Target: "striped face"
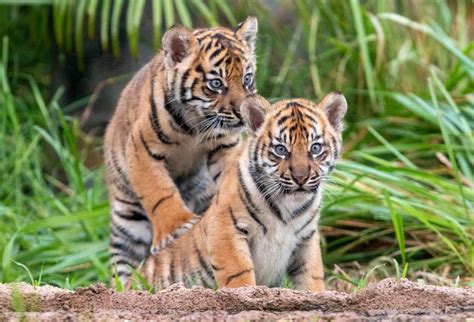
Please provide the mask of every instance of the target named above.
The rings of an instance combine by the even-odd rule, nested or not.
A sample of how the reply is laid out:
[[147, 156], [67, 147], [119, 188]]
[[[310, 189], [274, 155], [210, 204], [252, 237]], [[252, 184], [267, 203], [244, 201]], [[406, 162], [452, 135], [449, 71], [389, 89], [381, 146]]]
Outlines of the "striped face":
[[344, 97], [340, 94], [331, 93], [318, 105], [303, 99], [296, 99], [281, 101], [273, 105], [270, 112], [266, 115], [261, 125], [254, 133], [252, 151], [249, 156], [251, 160], [251, 172], [257, 182], [275, 195], [302, 193], [316, 193], [321, 183], [333, 169], [340, 153], [341, 145], [342, 119], [347, 109]]
[[[255, 78], [256, 64], [254, 51], [256, 34], [258, 28], [256, 18], [250, 17], [243, 23], [239, 24], [235, 31], [224, 28], [200, 29], [191, 32], [181, 27], [169, 36], [165, 35], [163, 41], [163, 45], [167, 59], [167, 82], [169, 95], [168, 100], [180, 106], [182, 117], [191, 127], [197, 129], [202, 134], [220, 135], [240, 131], [243, 126], [240, 114], [240, 105], [246, 96], [256, 93], [256, 83]], [[166, 33], [173, 32], [174, 28]]]

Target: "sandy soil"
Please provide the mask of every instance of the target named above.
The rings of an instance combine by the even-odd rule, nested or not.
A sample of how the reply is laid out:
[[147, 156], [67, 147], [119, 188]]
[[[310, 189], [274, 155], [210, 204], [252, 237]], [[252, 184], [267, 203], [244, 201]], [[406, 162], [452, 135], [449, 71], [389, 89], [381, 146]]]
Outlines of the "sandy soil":
[[350, 294], [330, 291], [318, 293], [302, 292], [284, 289], [261, 287], [250, 287], [238, 289], [224, 289], [216, 291], [199, 287], [188, 289], [178, 284], [155, 294], [138, 291], [117, 293], [101, 284], [79, 289], [74, 292], [49, 286], [35, 287], [24, 283], [16, 284], [0, 284], [0, 320], [90, 320], [121, 319], [140, 320], [144, 319], [165, 320], [179, 319], [186, 320], [224, 320], [235, 321], [265, 319], [306, 320], [330, 320], [343, 321], [357, 319], [396, 319], [400, 321], [426, 320], [463, 321], [467, 318], [474, 318], [474, 288], [465, 289], [431, 286], [424, 286], [405, 280], [397, 282], [391, 278], [375, 284], [370, 284], [358, 294]]

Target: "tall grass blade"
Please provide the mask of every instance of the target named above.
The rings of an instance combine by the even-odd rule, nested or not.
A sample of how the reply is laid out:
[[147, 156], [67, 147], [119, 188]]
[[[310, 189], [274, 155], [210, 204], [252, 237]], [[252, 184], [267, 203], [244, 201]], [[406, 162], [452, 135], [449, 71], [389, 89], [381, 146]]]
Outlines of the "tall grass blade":
[[369, 95], [372, 105], [375, 109], [376, 107], [375, 84], [374, 80], [374, 76], [370, 57], [366, 39], [366, 34], [363, 22], [361, 6], [359, 0], [351, 0], [350, 2], [353, 16], [355, 24], [355, 28], [357, 32], [357, 39], [360, 50], [361, 57], [364, 69], [365, 77]]
[[102, 0], [101, 3], [102, 3], [101, 14], [101, 41], [102, 49], [103, 51], [107, 51], [109, 47], [109, 41], [110, 23], [110, 19], [111, 1], [113, 0]]

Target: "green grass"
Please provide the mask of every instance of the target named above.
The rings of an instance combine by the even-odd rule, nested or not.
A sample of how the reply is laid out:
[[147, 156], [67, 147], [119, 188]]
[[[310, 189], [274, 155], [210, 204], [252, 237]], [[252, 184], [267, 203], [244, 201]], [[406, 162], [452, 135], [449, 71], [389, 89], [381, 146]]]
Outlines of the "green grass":
[[[343, 92], [349, 102], [343, 159], [328, 186], [321, 220], [324, 256], [329, 281], [337, 280], [349, 282], [355, 289], [362, 288], [371, 278], [388, 276], [417, 278], [431, 274], [451, 279], [456, 286], [469, 285], [474, 275], [474, 94], [474, 41], [466, 31], [473, 25], [468, 13], [473, 4], [468, 1], [418, 1], [415, 9], [408, 1], [295, 1], [283, 1], [280, 5], [288, 14], [288, 21], [281, 23], [269, 10], [257, 2], [193, 1], [175, 6], [172, 1], [154, 2], [152, 24], [154, 36], [140, 34], [144, 1], [126, 7], [119, 1], [99, 1], [99, 6], [90, 0], [78, 2], [78, 8], [54, 0], [53, 20], [54, 40], [47, 34], [48, 5], [27, 7], [0, 7], [0, 31], [8, 37], [3, 38], [0, 66], [0, 169], [3, 181], [0, 187], [0, 243], [1, 260], [0, 280], [4, 282], [21, 281], [56, 284], [62, 287], [73, 288], [99, 281], [108, 282], [110, 275], [107, 264], [108, 222], [108, 206], [102, 166], [86, 167], [91, 154], [101, 154], [101, 140], [82, 133], [76, 118], [65, 116], [58, 104], [63, 89], [49, 90], [47, 50], [37, 50], [24, 45], [30, 23], [20, 17], [27, 17], [38, 26], [35, 40], [48, 48], [55, 41], [66, 54], [73, 51], [80, 52], [89, 37], [78, 36], [83, 27], [91, 37], [95, 33], [92, 20], [97, 23], [102, 48], [119, 55], [118, 25], [125, 22], [131, 52], [136, 56], [139, 41], [158, 46], [163, 29], [174, 23], [209, 25], [236, 23], [249, 14], [257, 15], [260, 25], [257, 80], [260, 93], [270, 98], [303, 97], [315, 99], [334, 89]], [[70, 11], [79, 21], [66, 19]], [[87, 69], [79, 53], [77, 63]], [[127, 9], [124, 21], [118, 18]]]

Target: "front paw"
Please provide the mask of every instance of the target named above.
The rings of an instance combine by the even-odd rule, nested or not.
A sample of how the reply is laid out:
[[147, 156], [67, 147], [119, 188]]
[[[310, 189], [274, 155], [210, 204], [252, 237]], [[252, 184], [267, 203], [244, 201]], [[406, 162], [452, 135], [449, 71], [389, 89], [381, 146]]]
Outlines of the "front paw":
[[151, 255], [155, 255], [163, 249], [168, 247], [174, 240], [179, 238], [187, 232], [197, 223], [198, 223], [201, 218], [197, 216], [193, 216], [192, 218], [185, 222], [180, 225], [176, 228], [169, 234], [168, 233], [166, 237], [162, 238], [163, 234], [158, 233], [155, 235], [154, 233], [153, 243], [150, 250]]

